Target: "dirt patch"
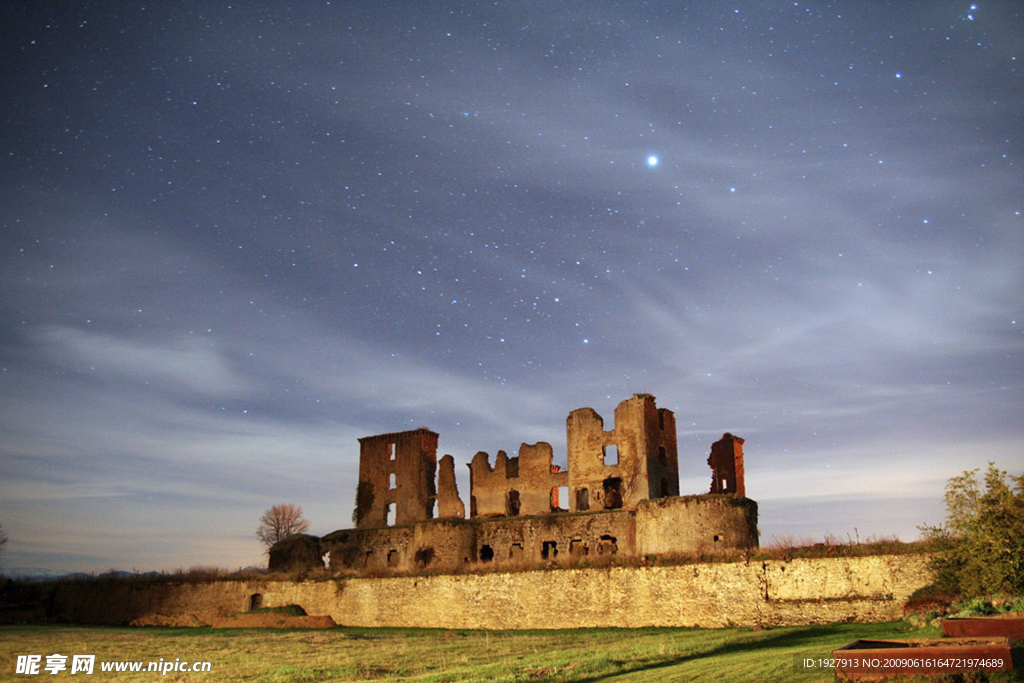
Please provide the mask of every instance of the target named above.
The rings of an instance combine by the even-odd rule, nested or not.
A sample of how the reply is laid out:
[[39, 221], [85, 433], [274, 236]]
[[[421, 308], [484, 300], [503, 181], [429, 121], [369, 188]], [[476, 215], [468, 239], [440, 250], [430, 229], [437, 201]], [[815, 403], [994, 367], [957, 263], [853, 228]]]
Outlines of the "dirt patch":
[[157, 626], [162, 627], [198, 627], [207, 626], [210, 624], [202, 620], [195, 614], [188, 613], [174, 616], [155, 614], [150, 614], [132, 620], [129, 625], [135, 627]]
[[292, 616], [269, 612], [271, 613], [246, 613], [215, 620], [213, 624], [213, 628], [309, 628], [316, 629], [331, 628], [338, 626], [330, 616]]

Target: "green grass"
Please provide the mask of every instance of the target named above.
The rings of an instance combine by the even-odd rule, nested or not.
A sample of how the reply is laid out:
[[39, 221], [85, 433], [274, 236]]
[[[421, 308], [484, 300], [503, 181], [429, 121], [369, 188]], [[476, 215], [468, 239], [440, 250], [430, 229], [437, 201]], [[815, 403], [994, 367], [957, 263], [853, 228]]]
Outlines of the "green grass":
[[[464, 681], [705, 681], [715, 683], [753, 681], [834, 681], [832, 670], [801, 670], [796, 667], [797, 657], [825, 657], [836, 648], [859, 638], [932, 637], [939, 634], [936, 628], [913, 629], [903, 622], [876, 624], [844, 624], [779, 628], [754, 631], [747, 629], [585, 629], [562, 631], [451, 631], [420, 629], [382, 629], [338, 628], [326, 630], [123, 628], [57, 625], [0, 626], [0, 681], [35, 679], [14, 674], [17, 654], [89, 654], [97, 655], [93, 681], [181, 681], [270, 681], [277, 682], [389, 680], [427, 682]], [[99, 662], [114, 660], [154, 660], [212, 661], [210, 674], [101, 673]]]

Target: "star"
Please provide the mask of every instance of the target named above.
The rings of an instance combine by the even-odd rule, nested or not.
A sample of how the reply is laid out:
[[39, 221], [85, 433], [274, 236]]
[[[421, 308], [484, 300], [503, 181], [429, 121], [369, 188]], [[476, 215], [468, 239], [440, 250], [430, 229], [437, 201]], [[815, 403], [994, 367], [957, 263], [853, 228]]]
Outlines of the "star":
[[646, 162], [648, 167], [653, 168], [658, 166], [660, 162], [660, 158], [656, 155], [652, 154], [647, 157]]

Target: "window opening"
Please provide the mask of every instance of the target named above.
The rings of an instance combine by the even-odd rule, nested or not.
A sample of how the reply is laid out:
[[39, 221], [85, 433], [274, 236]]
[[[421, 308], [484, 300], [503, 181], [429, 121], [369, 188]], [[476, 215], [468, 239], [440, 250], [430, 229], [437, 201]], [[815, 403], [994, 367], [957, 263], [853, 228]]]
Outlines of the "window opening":
[[434, 498], [431, 508], [429, 516], [430, 519], [435, 519], [439, 518], [439, 505], [438, 501]]
[[394, 490], [397, 488], [396, 477], [396, 473], [390, 473], [389, 475], [388, 486], [389, 490]]
[[603, 448], [603, 464], [606, 466], [614, 466], [619, 464], [618, 450], [616, 445], [608, 445]]
[[616, 554], [618, 549], [617, 546], [617, 539], [610, 535], [602, 535], [600, 538], [597, 551], [598, 555], [609, 555]]
[[396, 504], [393, 502], [387, 504], [386, 511], [386, 521], [385, 519], [386, 526], [394, 526], [396, 522], [396, 518], [397, 514], [396, 509]]
[[520, 543], [513, 543], [510, 547], [509, 555], [510, 559], [518, 559], [522, 558], [523, 554], [523, 545]]
[[518, 516], [520, 513], [520, 498], [518, 490], [511, 490], [507, 493], [506, 502], [506, 516]]
[[555, 559], [558, 553], [556, 541], [544, 541], [542, 544], [542, 549], [541, 553], [542, 559]]
[[417, 550], [415, 554], [415, 559], [416, 563], [419, 568], [425, 568], [433, 561], [435, 554], [434, 547], [425, 547]]
[[588, 555], [588, 548], [585, 544], [582, 539], [571, 539], [569, 546], [569, 554], [573, 557], [582, 557]]
[[481, 562], [490, 562], [493, 560], [494, 554], [493, 548], [489, 545], [486, 544], [481, 546], [480, 553], [480, 558]]
[[400, 559], [397, 549], [392, 549], [388, 552], [387, 559], [387, 565], [390, 567], [396, 567], [399, 565]]
[[563, 512], [568, 511], [568, 486], [557, 486], [551, 488], [549, 497], [551, 512]]
[[589, 490], [586, 488], [581, 488], [576, 491], [576, 511], [585, 511], [589, 510]]
[[262, 594], [254, 593], [249, 598], [249, 604], [248, 611], [253, 611], [261, 609], [263, 600]]
[[388, 461], [392, 461], [396, 460], [397, 447], [397, 443], [389, 443], [387, 446]]
[[615, 477], [611, 477], [604, 480], [603, 484], [604, 494], [604, 509], [617, 509], [622, 507], [623, 502], [621, 488], [622, 482], [621, 478]]

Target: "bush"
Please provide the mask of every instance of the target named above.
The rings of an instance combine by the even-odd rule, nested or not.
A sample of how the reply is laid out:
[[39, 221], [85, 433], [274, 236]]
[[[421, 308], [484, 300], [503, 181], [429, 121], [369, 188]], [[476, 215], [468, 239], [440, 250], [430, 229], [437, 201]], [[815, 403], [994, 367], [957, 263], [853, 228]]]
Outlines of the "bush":
[[951, 609], [951, 605], [956, 599], [956, 594], [935, 584], [931, 584], [914, 591], [909, 597], [907, 603], [904, 607], [904, 615], [915, 614], [919, 616], [930, 615], [939, 616], [946, 615]]
[[948, 482], [945, 495], [948, 519], [939, 527], [925, 526], [919, 527], [931, 543], [936, 554], [933, 563], [937, 584], [943, 589], [958, 593], [966, 597], [975, 597], [1000, 594], [1024, 595], [1024, 475], [1010, 476], [1007, 484], [1007, 474], [990, 463], [984, 477], [985, 489], [981, 490], [977, 478], [978, 470], [966, 471]]

